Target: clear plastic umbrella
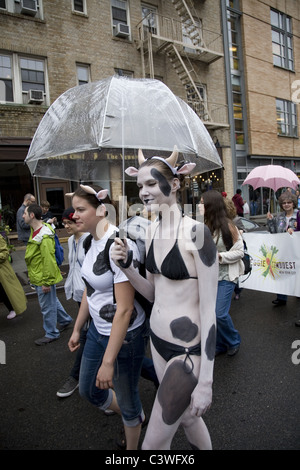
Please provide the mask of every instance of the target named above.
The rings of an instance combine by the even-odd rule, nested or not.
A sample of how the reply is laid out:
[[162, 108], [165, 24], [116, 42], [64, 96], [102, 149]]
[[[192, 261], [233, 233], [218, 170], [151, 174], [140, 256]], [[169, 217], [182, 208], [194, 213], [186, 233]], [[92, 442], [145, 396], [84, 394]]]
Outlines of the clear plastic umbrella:
[[[25, 161], [34, 176], [39, 176], [85, 182], [95, 181], [99, 184], [118, 178], [123, 180], [123, 195], [126, 175], [124, 171], [127, 166], [137, 166], [137, 149], [142, 149], [146, 157], [156, 155], [169, 156], [176, 144], [180, 153], [179, 160], [192, 161], [196, 163], [193, 175], [222, 167], [222, 163], [210, 136], [201, 120], [185, 102], [173, 94], [168, 87], [158, 80], [150, 79], [132, 79], [124, 77], [113, 76], [103, 80], [72, 88], [65, 92], [51, 105], [38, 126]], [[123, 170], [118, 172], [117, 167]]]

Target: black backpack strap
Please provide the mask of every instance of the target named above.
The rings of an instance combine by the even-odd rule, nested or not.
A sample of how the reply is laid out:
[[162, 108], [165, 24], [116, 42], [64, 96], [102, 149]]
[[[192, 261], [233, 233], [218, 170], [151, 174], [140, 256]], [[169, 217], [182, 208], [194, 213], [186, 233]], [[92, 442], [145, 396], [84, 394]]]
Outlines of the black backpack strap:
[[[109, 255], [109, 252], [110, 248], [114, 241], [115, 236], [118, 236], [118, 234], [119, 233], [115, 232], [112, 237], [108, 238], [108, 239], [105, 245], [104, 252], [104, 259], [105, 263], [109, 269], [110, 269], [114, 276], [114, 274], [115, 274], [111, 266]], [[116, 302], [115, 294], [114, 283], [113, 285], [113, 300], [115, 304]]]
[[105, 245], [104, 252], [104, 260], [106, 264], [113, 273], [115, 272], [113, 270], [110, 263], [109, 252], [110, 248], [114, 241], [115, 236], [117, 236], [116, 233], [115, 233], [113, 237], [108, 238], [108, 239]]
[[85, 239], [83, 242], [83, 246], [85, 253], [86, 254], [90, 248], [92, 239], [93, 238], [91, 234], [89, 234]]

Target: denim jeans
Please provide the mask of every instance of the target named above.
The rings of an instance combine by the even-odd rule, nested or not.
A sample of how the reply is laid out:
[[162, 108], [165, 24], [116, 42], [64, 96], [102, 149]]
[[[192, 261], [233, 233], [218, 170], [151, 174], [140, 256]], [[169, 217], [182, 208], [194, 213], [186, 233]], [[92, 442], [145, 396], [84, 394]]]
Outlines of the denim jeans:
[[[127, 333], [124, 340], [116, 360], [113, 381], [114, 389], [119, 406], [121, 411], [124, 424], [132, 427], [142, 423], [144, 416], [140, 399], [138, 386], [145, 350], [146, 332], [145, 323], [139, 327]], [[96, 387], [96, 377], [100, 366], [110, 337], [99, 334], [92, 320], [89, 328], [81, 361], [79, 381], [79, 394], [101, 409], [108, 409], [112, 400], [112, 392], [109, 390], [100, 389]]]
[[240, 344], [241, 340], [240, 336], [238, 332], [234, 327], [232, 320], [229, 314], [231, 303], [232, 294], [236, 285], [234, 282], [224, 280], [218, 282], [218, 287], [216, 305], [217, 333], [216, 349], [218, 352], [227, 350], [237, 346]]
[[58, 323], [62, 325], [66, 325], [72, 321], [72, 317], [69, 315], [67, 313], [58, 299], [56, 293], [56, 285], [52, 285], [49, 293], [44, 293], [41, 286], [35, 286], [41, 310], [43, 317], [43, 327], [45, 331], [45, 336], [49, 338], [58, 338], [60, 335], [59, 331], [56, 326]]
[[75, 360], [71, 371], [70, 374], [75, 380], [79, 381], [79, 377], [81, 364], [82, 356], [86, 340], [87, 332], [89, 330], [84, 328], [81, 330], [79, 342], [80, 344], [78, 351], [77, 349]]

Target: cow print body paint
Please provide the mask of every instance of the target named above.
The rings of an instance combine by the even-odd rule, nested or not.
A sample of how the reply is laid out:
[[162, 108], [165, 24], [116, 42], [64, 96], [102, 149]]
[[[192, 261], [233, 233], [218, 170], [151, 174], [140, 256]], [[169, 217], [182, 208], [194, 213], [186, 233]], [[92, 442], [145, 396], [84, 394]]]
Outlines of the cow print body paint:
[[[216, 246], [212, 238], [208, 227], [204, 226], [204, 233], [203, 244], [202, 248], [198, 250], [199, 255], [202, 262], [208, 267], [212, 266], [216, 261], [216, 255], [217, 251]], [[201, 225], [195, 225], [192, 229], [192, 240], [195, 242], [198, 236], [200, 238], [202, 235], [197, 234], [197, 230], [202, 230]]]
[[198, 332], [198, 326], [191, 321], [189, 317], [185, 316], [174, 320], [171, 322], [170, 327], [173, 337], [179, 339], [183, 341], [188, 342], [192, 341], [196, 336]]
[[168, 367], [158, 390], [158, 399], [162, 409], [162, 417], [164, 422], [169, 425], [174, 424], [184, 412], [190, 403], [192, 392], [197, 384], [197, 380], [193, 373], [186, 373], [183, 366], [183, 361], [179, 360], [176, 360]]
[[171, 192], [171, 187], [167, 180], [156, 168], [152, 168], [151, 170], [151, 174], [153, 178], [157, 181], [162, 192], [165, 196], [169, 196]]
[[207, 341], [206, 339], [205, 351], [207, 356], [210, 361], [214, 360], [215, 356], [216, 346], [216, 329], [215, 325], [212, 325], [209, 331]]

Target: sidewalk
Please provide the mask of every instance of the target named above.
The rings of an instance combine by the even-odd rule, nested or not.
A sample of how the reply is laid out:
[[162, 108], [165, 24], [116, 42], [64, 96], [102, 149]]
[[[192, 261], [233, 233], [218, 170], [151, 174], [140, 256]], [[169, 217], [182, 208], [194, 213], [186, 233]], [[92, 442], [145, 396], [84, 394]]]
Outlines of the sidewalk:
[[[31, 287], [29, 283], [27, 267], [24, 259], [25, 255], [26, 247], [25, 245], [16, 245], [14, 250], [10, 253], [13, 261], [11, 265], [20, 281], [23, 288], [26, 296], [36, 295], [35, 290]], [[64, 261], [60, 269], [63, 276], [63, 280], [58, 284], [57, 283], [57, 288], [63, 288], [65, 280], [68, 274], [68, 268], [69, 270], [68, 261], [68, 245], [67, 241], [69, 237], [65, 236], [64, 229], [58, 229], [57, 232], [60, 242], [63, 247], [64, 251]]]

